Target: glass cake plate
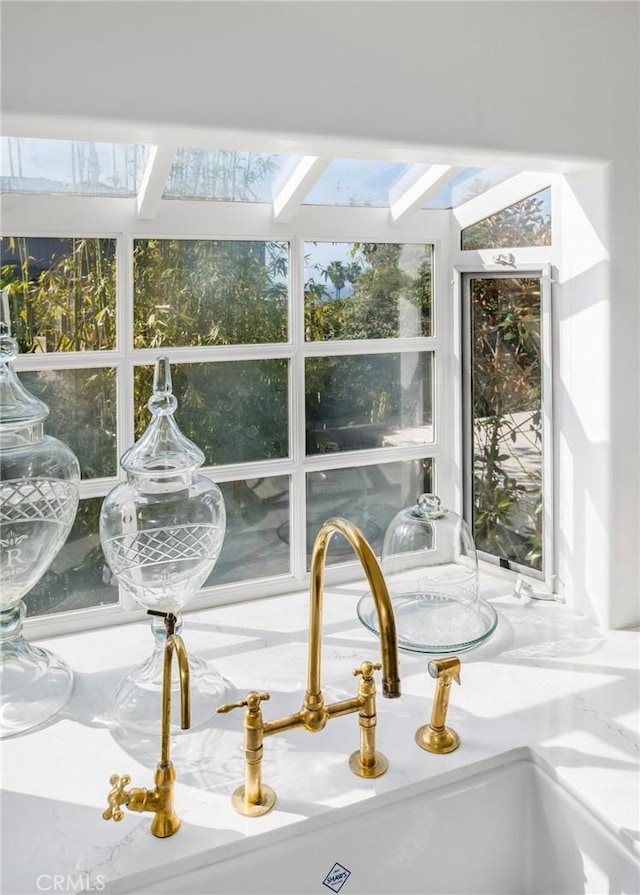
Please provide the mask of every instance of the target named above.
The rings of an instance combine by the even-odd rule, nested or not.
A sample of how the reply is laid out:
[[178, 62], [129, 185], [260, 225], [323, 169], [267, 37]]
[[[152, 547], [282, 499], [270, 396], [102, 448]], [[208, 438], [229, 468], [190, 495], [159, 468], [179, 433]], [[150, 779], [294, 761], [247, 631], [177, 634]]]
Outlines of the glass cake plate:
[[[396, 621], [399, 648], [415, 652], [444, 654], [460, 652], [474, 648], [489, 638], [496, 628], [498, 619], [495, 609], [479, 596], [471, 605], [464, 605], [439, 593], [420, 591], [391, 597]], [[367, 592], [360, 600], [357, 606], [357, 614], [362, 624], [375, 634], [379, 634], [377, 614], [371, 593]]]

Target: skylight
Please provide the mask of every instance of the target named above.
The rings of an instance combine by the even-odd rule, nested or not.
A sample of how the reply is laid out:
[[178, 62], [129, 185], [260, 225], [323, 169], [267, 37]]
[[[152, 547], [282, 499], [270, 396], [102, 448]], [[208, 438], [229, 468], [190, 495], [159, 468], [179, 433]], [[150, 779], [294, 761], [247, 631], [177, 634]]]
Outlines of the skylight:
[[457, 167], [442, 163], [414, 162], [269, 153], [229, 149], [179, 148], [118, 143], [1, 137], [0, 193], [137, 198], [137, 217], [152, 220], [164, 200], [194, 200], [256, 205], [272, 205], [275, 220], [285, 223], [300, 206], [377, 208], [388, 209], [393, 222], [419, 209], [452, 209], [461, 205], [520, 173], [517, 169], [497, 167]]
[[390, 206], [390, 193], [397, 181], [405, 175], [410, 166], [407, 163], [345, 159], [334, 159], [321, 178], [302, 203], [306, 205], [360, 206], [385, 208]]
[[139, 189], [147, 153], [145, 146], [129, 144], [2, 137], [0, 187], [1, 192], [95, 196], [136, 196]]
[[495, 168], [481, 168], [472, 167], [464, 169], [458, 174], [435, 195], [428, 200], [423, 207], [429, 209], [447, 209], [454, 208], [518, 173], [517, 169]]
[[275, 199], [282, 183], [298, 162], [299, 157], [282, 155], [234, 151], [190, 149], [180, 148], [171, 169], [163, 195], [164, 199], [191, 199], [239, 202], [270, 203]]

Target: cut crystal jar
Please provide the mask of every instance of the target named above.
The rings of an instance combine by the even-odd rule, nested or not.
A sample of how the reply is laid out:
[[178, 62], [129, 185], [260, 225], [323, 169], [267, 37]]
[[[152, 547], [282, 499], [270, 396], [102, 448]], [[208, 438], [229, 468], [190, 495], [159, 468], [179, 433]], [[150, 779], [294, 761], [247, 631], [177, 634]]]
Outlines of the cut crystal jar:
[[[443, 506], [435, 494], [421, 494], [416, 505], [401, 510], [391, 521], [384, 535], [381, 558], [381, 566], [390, 594], [396, 619], [399, 647], [412, 651], [442, 654], [460, 652], [476, 646], [492, 635], [497, 623], [497, 615], [493, 607], [479, 596], [478, 569], [476, 549], [471, 531], [462, 517]], [[377, 619], [371, 596], [367, 593], [358, 604], [358, 615], [363, 624], [376, 633]]]
[[[123, 589], [139, 604], [148, 610], [173, 614], [180, 618], [175, 632], [181, 631], [180, 613], [204, 583], [218, 559], [224, 538], [226, 517], [223, 496], [217, 484], [197, 471], [205, 459], [202, 451], [182, 434], [174, 419], [177, 401], [173, 394], [169, 360], [161, 356], [155, 364], [153, 393], [148, 403], [152, 418], [144, 434], [120, 459], [127, 479], [111, 490], [103, 502], [100, 519], [100, 539], [107, 563]], [[115, 713], [117, 721], [125, 728], [148, 734], [159, 732], [165, 632], [164, 620], [155, 617], [151, 624], [156, 646], [150, 658], [122, 680], [115, 694]], [[227, 688], [219, 672], [198, 657], [190, 656], [192, 728], [212, 717]]]
[[24, 638], [22, 622], [26, 611], [23, 599], [42, 577], [65, 542], [74, 521], [78, 504], [80, 471], [77, 459], [71, 450], [58, 439], [44, 434], [43, 424], [49, 413], [48, 407], [23, 387], [12, 366], [18, 351], [17, 342], [11, 337], [7, 297], [3, 292], [0, 319], [0, 736], [4, 737], [23, 732], [43, 724], [59, 712], [69, 700], [73, 685], [72, 672], [62, 659], [49, 651], [29, 644]]

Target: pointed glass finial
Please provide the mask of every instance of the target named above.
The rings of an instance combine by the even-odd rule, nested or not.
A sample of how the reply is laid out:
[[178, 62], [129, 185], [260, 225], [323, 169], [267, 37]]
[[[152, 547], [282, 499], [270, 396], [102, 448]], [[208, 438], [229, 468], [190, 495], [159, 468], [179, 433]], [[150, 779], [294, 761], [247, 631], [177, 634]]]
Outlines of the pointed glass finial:
[[2, 291], [1, 295], [0, 314], [0, 362], [5, 363], [13, 360], [17, 355], [19, 350], [17, 341], [11, 335], [11, 326], [9, 308], [9, 290], [6, 286]]
[[11, 334], [11, 325], [9, 309], [9, 290], [6, 286], [2, 291], [0, 305], [0, 425], [14, 428], [34, 424], [43, 420], [49, 415], [49, 409], [47, 405], [24, 388], [11, 365], [19, 353], [19, 345]]
[[173, 414], [177, 408], [178, 403], [172, 391], [172, 381], [170, 364], [168, 358], [164, 356], [157, 358], [154, 371], [153, 392], [148, 402], [148, 408], [153, 416]]
[[177, 400], [173, 394], [170, 365], [168, 357], [158, 357], [155, 365], [153, 391], [147, 405], [152, 415], [151, 421], [141, 437], [121, 458], [121, 466], [130, 474], [151, 476], [155, 478], [177, 474], [198, 468], [204, 463], [204, 454], [195, 444], [183, 435], [173, 417], [178, 405]]

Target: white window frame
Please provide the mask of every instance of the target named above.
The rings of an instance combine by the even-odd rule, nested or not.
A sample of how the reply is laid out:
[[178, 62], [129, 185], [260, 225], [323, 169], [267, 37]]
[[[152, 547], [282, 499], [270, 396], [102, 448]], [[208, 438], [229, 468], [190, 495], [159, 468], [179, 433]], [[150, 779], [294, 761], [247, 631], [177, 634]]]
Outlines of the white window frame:
[[[274, 221], [269, 207], [173, 200], [162, 202], [155, 222], [137, 217], [130, 200], [77, 197], [10, 196], [11, 214], [4, 215], [3, 232], [10, 236], [115, 238], [117, 255], [116, 314], [118, 324], [116, 349], [112, 351], [70, 352], [19, 356], [15, 364], [17, 371], [118, 366], [118, 458], [133, 441], [133, 367], [139, 363], [152, 363], [160, 353], [169, 357], [170, 362], [205, 360], [209, 362], [282, 356], [292, 364], [290, 379], [290, 456], [281, 459], [225, 466], [203, 467], [202, 472], [219, 482], [275, 475], [290, 476], [291, 574], [204, 589], [188, 604], [189, 610], [303, 589], [308, 581], [303, 535], [305, 528], [305, 478], [308, 472], [430, 458], [434, 464], [434, 485], [446, 502], [452, 500], [445, 467], [452, 450], [446, 413], [451, 401], [451, 382], [444, 370], [449, 363], [448, 282], [441, 274], [445, 266], [448, 213], [423, 211], [394, 223], [385, 209], [302, 206], [293, 218], [285, 223]], [[133, 241], [140, 238], [285, 241], [290, 243], [290, 330], [288, 342], [270, 345], [216, 346], [216, 359], [211, 358], [211, 348], [133, 349]], [[303, 287], [303, 243], [312, 241], [417, 243], [433, 245], [432, 310], [433, 331], [430, 337], [384, 340], [304, 342]], [[307, 357], [432, 351], [434, 355], [434, 438], [433, 443], [305, 456], [304, 418], [304, 361]], [[28, 637], [35, 638], [141, 619], [145, 612], [120, 589], [120, 603], [27, 618]], [[104, 496], [122, 477], [120, 469], [117, 477], [81, 481], [81, 498]], [[349, 581], [361, 577], [361, 569], [355, 560], [328, 567], [327, 582]], [[37, 230], [24, 224], [35, 219], [44, 225]], [[106, 218], [111, 227], [98, 228], [95, 223]], [[112, 226], [119, 215], [121, 229]], [[119, 213], [111, 203], [121, 206]]]
[[[133, 241], [137, 238], [154, 238], [286, 241], [290, 243], [290, 341], [268, 347], [268, 357], [286, 357], [293, 366], [290, 381], [291, 452], [287, 459], [202, 469], [219, 483], [270, 474], [290, 476], [291, 574], [267, 579], [223, 585], [201, 591], [186, 608], [196, 609], [301, 589], [308, 581], [302, 535], [305, 528], [305, 477], [308, 472], [430, 457], [434, 464], [434, 487], [444, 504], [463, 511], [462, 362], [460, 331], [460, 277], [464, 270], [490, 270], [496, 251], [463, 252], [459, 249], [460, 229], [553, 183], [554, 175], [522, 173], [452, 210], [425, 210], [419, 206], [434, 184], [424, 184], [425, 192], [400, 212], [381, 208], [310, 206], [297, 204], [307, 187], [327, 167], [326, 155], [309, 161], [301, 185], [272, 205], [160, 199], [158, 195], [174, 150], [168, 144], [150, 155], [150, 165], [139, 198], [64, 197], [10, 194], [3, 196], [3, 233], [28, 237], [59, 236], [116, 238], [118, 269], [116, 292], [119, 341], [115, 351], [37, 356], [21, 356], [16, 362], [16, 370], [120, 365], [123, 372], [118, 377], [118, 458], [133, 441], [133, 364], [152, 361], [160, 352], [173, 361], [211, 359], [209, 348], [130, 349], [133, 331]], [[433, 330], [430, 338], [347, 342], [305, 343], [302, 301], [303, 279], [302, 243], [310, 241], [415, 243], [433, 245]], [[434, 440], [430, 444], [321, 455], [304, 456], [304, 358], [309, 356], [363, 354], [427, 350], [434, 352]], [[90, 608], [26, 619], [27, 632], [33, 638], [140, 619], [145, 612], [122, 596], [119, 605]], [[550, 262], [550, 249], [519, 249], [505, 250], [518, 266], [530, 271]], [[217, 349], [218, 360], [247, 359], [266, 356], [266, 345], [224, 347]], [[360, 565], [351, 562], [327, 568], [328, 583], [361, 578]], [[103, 496], [120, 478], [89, 480], [81, 484], [81, 497]], [[545, 490], [545, 534], [552, 538], [553, 508]], [[443, 179], [457, 171], [443, 167]], [[547, 586], [553, 590], [552, 572], [547, 577]], [[554, 556], [545, 542], [545, 556]], [[550, 490], [552, 472], [545, 473]]]
[[[463, 347], [462, 343], [463, 325], [462, 315], [463, 303], [462, 277], [467, 274], [506, 273], [518, 276], [530, 273], [541, 278], [543, 377], [543, 514], [543, 546], [545, 563], [542, 576], [534, 570], [513, 564], [509, 570], [501, 570], [507, 578], [515, 581], [516, 576], [531, 578], [535, 589], [546, 591], [547, 596], [556, 595], [558, 554], [555, 527], [557, 518], [555, 471], [557, 452], [557, 432], [553, 424], [555, 414], [553, 393], [554, 373], [553, 358], [557, 351], [557, 338], [552, 297], [552, 285], [557, 279], [552, 266], [557, 259], [556, 226], [561, 199], [562, 175], [539, 172], [521, 172], [452, 210], [451, 229], [452, 286], [455, 317], [453, 332], [456, 373], [462, 381]], [[478, 250], [461, 250], [460, 245], [461, 230], [546, 188], [551, 188], [552, 202], [552, 246], [521, 247], [517, 246]], [[456, 392], [455, 421], [455, 451], [461, 462], [457, 471], [459, 500], [457, 507], [460, 513], [465, 512], [463, 494], [468, 493], [468, 483], [464, 482], [463, 458], [465, 449], [463, 424], [462, 385]], [[480, 554], [481, 563], [486, 561], [494, 575], [500, 562], [487, 554]]]
[[[555, 583], [554, 536], [554, 476], [553, 419], [552, 283], [551, 268], [550, 264], [534, 265], [520, 265], [515, 263], [506, 270], [500, 265], [467, 266], [458, 264], [455, 269], [455, 291], [460, 309], [461, 374], [462, 390], [460, 437], [462, 450], [463, 500], [463, 514], [471, 525], [473, 492], [472, 488], [473, 468], [470, 458], [472, 443], [470, 411], [470, 329], [469, 325], [470, 281], [475, 278], [517, 278], [532, 277], [540, 280], [541, 345], [542, 353], [541, 383], [542, 389], [542, 446], [543, 563], [541, 572], [510, 560], [507, 567], [511, 571], [524, 576], [542, 580], [549, 592], [553, 592]], [[478, 549], [478, 558], [492, 565], [502, 565], [501, 558]]]

